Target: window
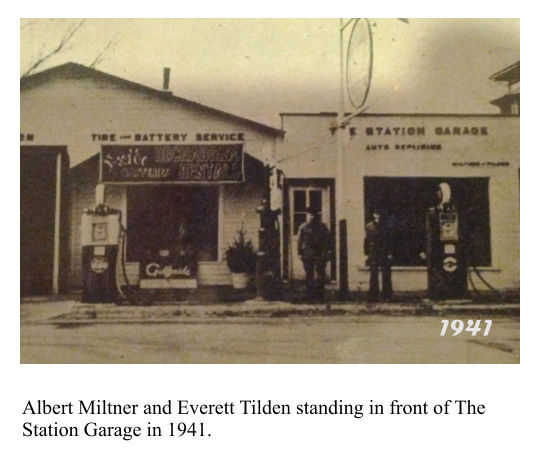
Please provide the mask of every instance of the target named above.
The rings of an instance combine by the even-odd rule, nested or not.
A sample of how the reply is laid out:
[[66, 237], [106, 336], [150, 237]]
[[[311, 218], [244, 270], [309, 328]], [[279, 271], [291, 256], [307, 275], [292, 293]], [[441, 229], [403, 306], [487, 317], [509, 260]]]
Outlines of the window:
[[323, 208], [322, 204], [322, 189], [317, 189], [308, 188], [306, 189], [302, 188], [300, 189], [295, 189], [293, 193], [294, 224], [293, 229], [294, 235], [297, 235], [301, 225], [307, 221], [307, 214], [308, 210], [313, 208], [321, 212]]
[[156, 255], [159, 250], [173, 248], [177, 239], [180, 224], [186, 227], [197, 248], [199, 260], [204, 261], [216, 261], [218, 250], [218, 231], [219, 191], [217, 186], [146, 186], [130, 186], [127, 191], [128, 201], [127, 211], [128, 227], [127, 256], [128, 261], [138, 261], [149, 255]]
[[398, 266], [419, 266], [424, 265], [418, 254], [425, 249], [425, 214], [428, 208], [436, 205], [436, 194], [438, 183], [448, 182], [452, 189], [452, 198], [459, 212], [460, 238], [467, 237], [471, 245], [471, 264], [477, 266], [491, 266], [491, 256], [489, 208], [489, 178], [454, 178], [402, 177], [364, 177], [366, 224], [374, 208], [382, 210], [393, 233], [394, 245], [394, 264]]

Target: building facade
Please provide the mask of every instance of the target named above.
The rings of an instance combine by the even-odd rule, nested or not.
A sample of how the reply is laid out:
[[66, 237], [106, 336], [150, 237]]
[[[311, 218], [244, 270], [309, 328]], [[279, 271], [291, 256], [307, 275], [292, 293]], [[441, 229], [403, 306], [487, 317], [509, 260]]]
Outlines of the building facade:
[[[141, 256], [148, 247], [158, 250], [167, 248], [181, 224], [188, 225], [198, 251], [198, 281], [200, 285], [229, 285], [232, 279], [222, 253], [233, 240], [239, 229], [244, 229], [248, 238], [257, 246], [259, 221], [256, 209], [266, 195], [264, 167], [275, 159], [277, 142], [283, 134], [280, 130], [175, 96], [166, 88], [158, 90], [73, 63], [69, 63], [21, 79], [21, 152], [37, 150], [38, 146], [62, 146], [71, 158], [70, 202], [62, 208], [69, 216], [69, 265], [68, 284], [73, 289], [80, 289], [82, 281], [81, 236], [81, 219], [83, 211], [101, 201], [121, 212], [121, 218], [127, 229], [127, 269], [130, 280], [135, 283], [139, 280]], [[34, 246], [24, 244], [21, 253], [28, 258], [37, 254]], [[23, 173], [21, 184], [22, 188], [30, 186]]]
[[[140, 282], [143, 258], [169, 248], [181, 227], [189, 230], [197, 252], [197, 281], [199, 286], [230, 286], [232, 278], [223, 253], [241, 228], [257, 249], [260, 223], [256, 210], [262, 199], [270, 197], [270, 208], [279, 209], [281, 278], [291, 284], [306, 278], [297, 249], [299, 228], [306, 220], [309, 209], [316, 208], [331, 232], [332, 242], [327, 274], [335, 288], [341, 275], [345, 273], [349, 290], [367, 292], [370, 274], [363, 247], [367, 224], [374, 209], [383, 211], [392, 226], [395, 241], [392, 270], [395, 291], [420, 293], [427, 290], [427, 269], [422, 254], [426, 249], [426, 211], [435, 204], [436, 186], [445, 181], [451, 188], [461, 223], [467, 226], [468, 263], [489, 283], [477, 282], [476, 288], [519, 289], [519, 114], [487, 115], [434, 114], [362, 114], [352, 119], [346, 130], [336, 130], [336, 114], [283, 113], [281, 130], [174, 96], [168, 89], [168, 73], [162, 89], [155, 89], [73, 63], [67, 64], [21, 79], [21, 191], [23, 198], [21, 218], [21, 285], [25, 294], [47, 293], [81, 288], [83, 272], [81, 220], [84, 210], [102, 202], [118, 210], [127, 233], [125, 271], [129, 284]], [[337, 131], [345, 131], [343, 178], [338, 178]], [[337, 189], [343, 194], [341, 207], [347, 234], [338, 240]], [[267, 166], [275, 167], [274, 176], [268, 179]], [[42, 227], [34, 225], [44, 212]]]
[[[351, 290], [368, 291], [369, 273], [363, 247], [367, 224], [374, 209], [382, 210], [391, 222], [395, 240], [393, 264], [394, 289], [398, 291], [425, 291], [427, 287], [426, 265], [421, 254], [426, 248], [425, 216], [428, 209], [436, 204], [435, 194], [438, 183], [447, 182], [451, 187], [461, 222], [468, 226], [469, 265], [474, 267], [496, 289], [519, 289], [519, 116], [483, 115], [456, 115], [362, 114], [354, 118], [348, 128], [344, 150], [344, 180], [337, 180], [336, 114], [302, 114], [286, 113], [281, 115], [285, 136], [279, 149], [281, 168], [286, 176], [283, 220], [284, 272], [291, 280], [303, 278], [303, 270], [295, 248], [296, 236], [310, 206], [321, 209], [323, 221], [330, 226], [336, 239], [336, 185], [341, 182], [344, 196], [343, 209], [347, 232], [346, 245], [348, 285]], [[327, 272], [335, 279], [337, 258], [335, 254]], [[478, 280], [478, 289], [485, 289], [486, 285]]]

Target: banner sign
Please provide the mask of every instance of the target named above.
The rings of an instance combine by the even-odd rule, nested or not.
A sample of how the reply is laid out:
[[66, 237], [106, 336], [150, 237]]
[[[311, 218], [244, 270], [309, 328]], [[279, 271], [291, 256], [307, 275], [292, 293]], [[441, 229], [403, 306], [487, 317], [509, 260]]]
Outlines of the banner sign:
[[112, 183], [127, 182], [131, 183], [144, 182], [244, 182], [244, 160], [242, 143], [232, 145], [103, 145], [100, 160], [100, 181], [104, 183]]

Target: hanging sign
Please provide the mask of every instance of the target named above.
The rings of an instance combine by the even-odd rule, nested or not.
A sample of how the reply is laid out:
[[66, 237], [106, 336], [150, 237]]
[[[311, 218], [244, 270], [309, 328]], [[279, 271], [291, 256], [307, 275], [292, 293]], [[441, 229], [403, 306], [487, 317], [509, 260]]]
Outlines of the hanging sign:
[[242, 144], [231, 145], [103, 145], [101, 150], [100, 167], [100, 179], [101, 183], [175, 182], [179, 183], [186, 182], [244, 182], [244, 161]]

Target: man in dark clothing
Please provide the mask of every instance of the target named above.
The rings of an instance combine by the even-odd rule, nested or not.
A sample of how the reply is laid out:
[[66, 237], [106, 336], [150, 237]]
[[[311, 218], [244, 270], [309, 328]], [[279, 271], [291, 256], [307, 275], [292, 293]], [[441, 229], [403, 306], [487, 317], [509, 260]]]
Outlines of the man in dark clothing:
[[325, 224], [320, 221], [320, 213], [314, 209], [310, 209], [307, 215], [307, 222], [300, 226], [298, 240], [298, 252], [302, 260], [306, 274], [306, 283], [309, 298], [315, 298], [320, 299], [324, 298], [325, 272], [326, 264], [328, 260], [328, 252], [330, 241], [330, 233]]
[[390, 299], [392, 295], [391, 270], [391, 265], [393, 254], [392, 252], [393, 248], [392, 233], [388, 225], [382, 217], [380, 211], [375, 210], [372, 216], [372, 220], [366, 226], [366, 235], [364, 243], [364, 252], [367, 257], [367, 263], [370, 269], [370, 282], [368, 296], [369, 300], [375, 300], [379, 299], [379, 287], [378, 272], [380, 267], [382, 274], [382, 298], [386, 300]]

